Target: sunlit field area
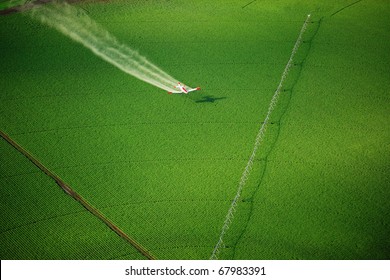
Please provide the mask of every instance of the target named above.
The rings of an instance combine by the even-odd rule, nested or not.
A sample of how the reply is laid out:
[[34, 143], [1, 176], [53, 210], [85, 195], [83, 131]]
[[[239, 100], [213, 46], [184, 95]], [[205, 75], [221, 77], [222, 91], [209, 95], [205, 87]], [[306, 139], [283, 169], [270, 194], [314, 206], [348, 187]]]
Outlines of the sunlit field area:
[[[43, 7], [49, 10], [63, 3], [8, 2], [0, 0], [0, 214], [0, 259], [381, 259], [390, 259], [390, 6], [387, 0], [310, 1], [306, 0], [214, 0], [148, 0], [71, 1], [73, 21], [60, 20], [58, 16], [42, 22]], [[155, 72], [143, 58], [166, 74], [189, 87], [202, 89], [186, 94], [168, 94], [168, 90], [150, 82]], [[64, 32], [79, 19], [96, 24], [96, 32], [85, 23], [80, 37]], [[134, 69], [133, 59], [138, 61], [143, 76], [138, 78], [118, 64]], [[103, 34], [103, 41], [119, 43], [102, 47], [90, 33]], [[255, 140], [263, 126], [265, 131], [260, 143]], [[272, 107], [271, 100], [279, 89], [279, 97]], [[106, 58], [118, 53], [114, 62]], [[32, 158], [48, 170], [42, 170]], [[72, 190], [64, 192], [64, 183]], [[135, 51], [120, 52], [125, 47]]]

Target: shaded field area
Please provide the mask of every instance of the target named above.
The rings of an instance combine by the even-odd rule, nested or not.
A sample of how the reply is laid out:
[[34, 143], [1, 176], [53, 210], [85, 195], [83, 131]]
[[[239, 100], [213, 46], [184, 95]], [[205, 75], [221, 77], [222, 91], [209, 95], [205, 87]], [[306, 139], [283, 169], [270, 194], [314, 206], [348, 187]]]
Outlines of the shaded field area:
[[[307, 1], [200, 1], [131, 1], [83, 2], [75, 4], [121, 41], [135, 49], [183, 83], [202, 87], [202, 93], [171, 96], [122, 72], [95, 56], [80, 45], [24, 14], [17, 13], [0, 17], [1, 59], [0, 128], [33, 154], [127, 234], [133, 237], [159, 259], [208, 259], [217, 243], [222, 225], [253, 147], [255, 138], [306, 15], [312, 12], [312, 18], [295, 59], [248, 182], [245, 187], [220, 257], [224, 259], [388, 259], [390, 250], [390, 129], [390, 78], [390, 9], [386, 1], [331, 1], [324, 4]], [[52, 181], [2, 139], [0, 145], [0, 258], [8, 259], [143, 259], [142, 255], [66, 194]]]

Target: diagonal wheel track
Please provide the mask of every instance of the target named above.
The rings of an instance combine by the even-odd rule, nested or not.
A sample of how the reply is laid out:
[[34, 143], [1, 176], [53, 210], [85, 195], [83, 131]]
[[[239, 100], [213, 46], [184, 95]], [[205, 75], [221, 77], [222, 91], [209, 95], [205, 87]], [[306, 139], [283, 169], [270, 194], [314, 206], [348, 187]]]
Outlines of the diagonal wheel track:
[[152, 260], [157, 258], [144, 247], [131, 237], [124, 232], [116, 225], [101, 213], [98, 209], [93, 206], [88, 202], [79, 194], [75, 191], [57, 175], [45, 166], [29, 152], [12, 139], [9, 135], [0, 130], [0, 136], [28, 159], [36, 166], [48, 176], [54, 180], [58, 186], [60, 186], [64, 191], [78, 202], [92, 214], [99, 219], [118, 235], [133, 246], [137, 250], [148, 259]]

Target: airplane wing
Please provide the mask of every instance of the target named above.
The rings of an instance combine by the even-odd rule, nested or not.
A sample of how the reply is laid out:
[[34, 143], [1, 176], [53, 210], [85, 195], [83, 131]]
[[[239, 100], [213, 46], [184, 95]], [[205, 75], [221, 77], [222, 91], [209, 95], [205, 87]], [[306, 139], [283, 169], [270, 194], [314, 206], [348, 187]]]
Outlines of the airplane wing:
[[200, 90], [200, 87], [196, 87], [196, 88], [186, 90], [189, 92]]
[[[169, 91], [168, 94], [181, 94], [185, 92], [182, 91], [172, 90], [174, 91]], [[187, 93], [190, 92], [200, 90], [200, 87], [195, 87], [197, 88], [187, 89]]]
[[180, 94], [183, 92], [181, 91], [169, 91], [168, 94]]

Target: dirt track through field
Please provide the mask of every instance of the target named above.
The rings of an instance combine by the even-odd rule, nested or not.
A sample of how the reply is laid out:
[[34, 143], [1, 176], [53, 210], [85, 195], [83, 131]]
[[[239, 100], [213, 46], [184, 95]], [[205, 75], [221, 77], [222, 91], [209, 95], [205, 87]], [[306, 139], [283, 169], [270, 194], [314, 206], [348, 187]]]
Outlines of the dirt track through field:
[[129, 243], [138, 251], [148, 259], [152, 260], [156, 259], [151, 253], [135, 240], [130, 237], [117, 226], [106, 217], [97, 209], [89, 203], [80, 195], [75, 191], [67, 184], [57, 175], [51, 171], [30, 153], [16, 142], [7, 134], [0, 130], [0, 136], [18, 151], [22, 154], [28, 159], [36, 166], [48, 176], [54, 180], [61, 188], [63, 190], [78, 202], [92, 214], [103, 222], [112, 230], [121, 237]]

